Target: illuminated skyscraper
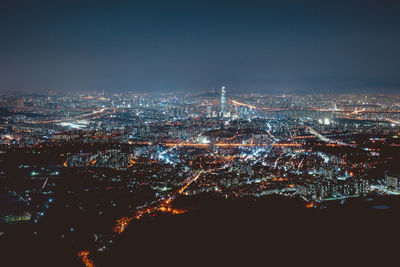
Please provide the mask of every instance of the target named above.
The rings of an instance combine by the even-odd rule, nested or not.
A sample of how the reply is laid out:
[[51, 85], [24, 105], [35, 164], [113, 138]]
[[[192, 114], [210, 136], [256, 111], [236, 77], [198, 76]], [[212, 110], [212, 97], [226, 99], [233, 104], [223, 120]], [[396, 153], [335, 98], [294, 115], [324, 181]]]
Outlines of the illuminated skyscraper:
[[221, 108], [220, 113], [221, 111], [221, 116], [222, 118], [225, 114], [226, 110], [226, 99], [225, 92], [226, 94], [225, 87], [224, 85], [221, 89]]

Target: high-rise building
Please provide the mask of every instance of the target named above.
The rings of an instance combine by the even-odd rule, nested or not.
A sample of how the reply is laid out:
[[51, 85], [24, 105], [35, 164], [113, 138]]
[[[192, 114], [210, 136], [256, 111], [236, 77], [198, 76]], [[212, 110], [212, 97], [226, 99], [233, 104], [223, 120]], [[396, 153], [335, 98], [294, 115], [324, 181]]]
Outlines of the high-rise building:
[[19, 98], [18, 97], [16, 101], [17, 107], [24, 107], [24, 97], [20, 97]]
[[222, 118], [225, 114], [226, 110], [226, 99], [225, 92], [226, 94], [225, 87], [224, 85], [221, 89], [221, 108], [220, 113], [221, 111], [221, 116]]
[[386, 172], [385, 177], [387, 185], [390, 189], [400, 190], [400, 175], [398, 174], [393, 174]]
[[209, 117], [211, 117], [212, 109], [212, 107], [211, 106], [207, 106], [207, 112], [206, 116]]

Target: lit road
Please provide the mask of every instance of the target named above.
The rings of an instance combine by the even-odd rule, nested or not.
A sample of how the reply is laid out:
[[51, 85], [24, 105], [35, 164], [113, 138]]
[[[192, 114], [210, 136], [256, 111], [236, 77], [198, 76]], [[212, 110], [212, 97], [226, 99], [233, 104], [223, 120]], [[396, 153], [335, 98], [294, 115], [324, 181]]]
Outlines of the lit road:
[[260, 109], [266, 111], [290, 111], [288, 110], [295, 111], [310, 111], [331, 112], [339, 113], [358, 114], [366, 113], [371, 114], [376, 114], [395, 113], [400, 113], [400, 110], [366, 110], [364, 107], [362, 110], [352, 109], [338, 109], [316, 108], [318, 107], [312, 108], [274, 108], [262, 107], [249, 104], [241, 102], [237, 100], [231, 100], [232, 104], [236, 106], [243, 106], [248, 107], [254, 109]]
[[308, 127], [309, 130], [311, 134], [315, 135], [318, 138], [322, 141], [327, 142], [334, 142], [334, 141], [328, 138], [327, 138], [321, 134], [317, 131], [310, 127]]
[[[203, 172], [199, 172], [184, 181], [184, 185], [183, 185], [172, 194], [161, 200], [154, 202], [154, 201], [142, 207], [135, 212], [133, 216], [127, 216], [119, 218], [116, 222], [116, 224], [113, 229], [114, 233], [120, 234], [135, 220], [139, 220], [143, 218], [143, 216], [156, 212], [160, 212], [174, 214], [179, 214], [187, 212], [187, 210], [177, 209], [173, 208], [171, 203], [178, 195], [183, 193], [191, 184], [198, 180], [202, 173]], [[86, 267], [95, 267], [93, 260], [89, 258], [90, 251], [83, 250], [78, 253], [78, 256]], [[205, 172], [210, 172], [214, 170], [209, 170]]]
[[346, 146], [356, 147], [355, 145], [349, 144], [336, 140], [330, 139], [324, 136], [314, 129], [310, 127], [308, 127], [308, 130], [314, 135], [322, 141], [325, 142], [335, 144]]
[[[197, 180], [201, 176], [202, 172], [199, 172], [184, 181], [182, 186], [178, 189], [173, 194], [169, 195], [165, 198], [155, 202], [149, 203], [151, 204], [146, 205], [135, 212], [133, 216], [125, 217], [118, 219], [114, 228], [112, 231], [119, 234], [123, 232], [134, 219], [139, 220], [145, 215], [153, 213], [158, 211], [161, 212], [173, 214], [179, 214], [187, 212], [187, 210], [177, 209], [173, 208], [171, 203], [177, 196], [183, 193], [186, 189], [188, 187]], [[205, 172], [210, 172], [214, 170], [209, 170]]]
[[182, 194], [187, 187], [188, 187], [194, 182], [201, 176], [201, 173], [199, 173], [197, 174], [190, 179], [186, 184], [187, 185], [182, 186], [178, 191], [179, 194]]
[[400, 125], [400, 122], [399, 121], [387, 118], [386, 121], [387, 121], [396, 125]]
[[109, 115], [115, 113], [115, 109], [111, 108], [102, 108], [102, 109], [88, 113], [83, 114], [70, 118], [61, 119], [53, 120], [41, 121], [29, 122], [28, 120], [28, 123], [42, 124], [55, 123], [59, 123], [75, 121], [77, 120], [84, 119], [92, 118], [92, 119], [101, 117], [102, 116]]
[[219, 143], [213, 144], [193, 143], [186, 143], [182, 142], [184, 143], [167, 143], [163, 144], [166, 146], [179, 147], [192, 147], [207, 148], [212, 146], [217, 147], [225, 147], [229, 148], [244, 147], [248, 147], [265, 146], [270, 145], [273, 147], [299, 147], [303, 145], [300, 143], [280, 143], [266, 144], [268, 143], [260, 144], [256, 144], [252, 143], [248, 144], [234, 143]]
[[243, 103], [235, 100], [231, 100], [232, 103], [237, 106], [243, 106], [251, 108], [256, 109], [256, 106]]

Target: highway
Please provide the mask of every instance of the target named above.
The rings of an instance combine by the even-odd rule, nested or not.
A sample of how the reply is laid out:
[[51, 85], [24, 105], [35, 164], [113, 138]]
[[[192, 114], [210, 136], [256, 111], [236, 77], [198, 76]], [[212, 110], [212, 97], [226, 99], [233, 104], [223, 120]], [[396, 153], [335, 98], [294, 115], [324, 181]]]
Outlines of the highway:
[[352, 144], [348, 144], [337, 140], [330, 139], [324, 136], [320, 133], [314, 129], [310, 127], [308, 127], [308, 129], [310, 132], [310, 133], [314, 135], [319, 139], [324, 142], [329, 143], [336, 144], [344, 146], [347, 146], [356, 147], [356, 146]]
[[236, 106], [243, 106], [248, 107], [254, 109], [260, 109], [266, 111], [312, 111], [329, 112], [340, 113], [359, 114], [366, 113], [375, 114], [396, 113], [400, 113], [400, 110], [366, 110], [365, 108], [361, 110], [353, 109], [338, 109], [316, 108], [273, 108], [257, 106], [241, 102], [237, 100], [231, 100], [232, 104]]
[[166, 143], [163, 145], [167, 146], [176, 147], [190, 147], [207, 148], [212, 146], [217, 147], [237, 148], [238, 147], [248, 147], [265, 146], [270, 145], [273, 147], [299, 147], [303, 145], [300, 143], [278, 143], [266, 144], [268, 143], [259, 144], [249, 143], [251, 144], [231, 143], [219, 143], [213, 144], [193, 143]]
[[115, 113], [115, 109], [113, 108], [102, 108], [102, 109], [88, 113], [82, 114], [74, 117], [61, 119], [54, 120], [40, 121], [27, 121], [27, 123], [40, 124], [59, 123], [75, 121], [83, 119], [93, 118], [92, 119], [101, 117], [102, 116], [109, 115]]

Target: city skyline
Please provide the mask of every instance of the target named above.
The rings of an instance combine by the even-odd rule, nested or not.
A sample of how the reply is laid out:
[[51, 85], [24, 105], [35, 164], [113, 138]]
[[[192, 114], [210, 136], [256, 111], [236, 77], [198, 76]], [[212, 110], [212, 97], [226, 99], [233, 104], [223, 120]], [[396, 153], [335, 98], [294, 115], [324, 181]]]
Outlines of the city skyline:
[[[361, 261], [363, 266], [375, 266], [382, 261], [381, 257], [361, 257], [379, 249], [389, 251], [395, 249], [388, 240], [400, 236], [394, 229], [399, 222], [400, 197], [400, 94], [283, 94], [279, 95], [234, 93], [227, 86], [204, 94], [112, 94], [101, 91], [83, 94], [50, 94], [0, 95], [0, 245], [4, 250], [3, 266], [51, 266], [102, 267], [125, 265], [158, 266], [186, 266], [190, 263], [212, 266], [254, 266], [271, 263], [281, 266], [319, 266], [321, 261], [328, 259], [341, 266], [353, 266]], [[387, 265], [396, 260], [388, 256], [383, 260]], [[233, 250], [240, 261], [228, 257]], [[345, 252], [335, 253], [345, 245]], [[318, 244], [329, 244], [330, 250]], [[300, 256], [287, 258], [288, 253]], [[308, 253], [311, 246], [314, 253]]]

